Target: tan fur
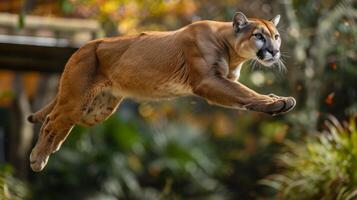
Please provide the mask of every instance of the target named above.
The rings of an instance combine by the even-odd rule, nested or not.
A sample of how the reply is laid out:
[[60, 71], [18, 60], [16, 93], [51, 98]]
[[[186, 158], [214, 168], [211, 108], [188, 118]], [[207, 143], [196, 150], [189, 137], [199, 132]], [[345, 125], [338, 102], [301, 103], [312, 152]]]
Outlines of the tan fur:
[[30, 156], [31, 166], [34, 171], [41, 171], [47, 163], [50, 154], [58, 150], [73, 126], [77, 124], [91, 126], [101, 122], [108, 118], [116, 109], [123, 98], [146, 99], [159, 99], [190, 95], [196, 95], [206, 99], [211, 103], [233, 108], [250, 110], [274, 114], [289, 111], [295, 104], [295, 100], [290, 97], [280, 97], [273, 95], [262, 95], [237, 82], [242, 63], [252, 58], [257, 50], [252, 41], [251, 35], [258, 27], [266, 29], [266, 33], [271, 35], [277, 32], [275, 27], [271, 22], [257, 19], [250, 19], [251, 27], [238, 34], [233, 31], [231, 22], [202, 21], [191, 24], [176, 31], [166, 32], [146, 32], [136, 36], [129, 36], [94, 40], [81, 47], [69, 60], [62, 75], [57, 96], [47, 107], [29, 117], [30, 122], [44, 122], [37, 142]]

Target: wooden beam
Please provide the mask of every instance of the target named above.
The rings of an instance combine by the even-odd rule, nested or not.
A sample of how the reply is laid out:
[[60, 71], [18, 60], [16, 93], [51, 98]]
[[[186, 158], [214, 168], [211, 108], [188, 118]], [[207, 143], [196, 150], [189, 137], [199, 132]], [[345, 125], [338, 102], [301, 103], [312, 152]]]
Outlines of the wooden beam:
[[63, 46], [54, 46], [46, 45], [48, 46], [33, 44], [25, 44], [5, 43], [5, 41], [0, 41], [0, 69], [12, 70], [17, 71], [32, 71], [47, 72], [58, 73], [62, 72], [65, 65], [70, 56], [78, 49], [77, 47]]
[[[55, 31], [68, 32], [82, 32], [80, 31], [89, 32], [101, 32], [101, 28], [99, 23], [95, 20], [87, 19], [60, 18], [50, 17], [36, 16], [26, 15], [24, 29], [43, 29]], [[18, 28], [18, 14], [0, 13], [0, 23], [1, 27]]]
[[[82, 45], [88, 40], [93, 39], [101, 35], [101, 30], [100, 25], [96, 20], [80, 19], [58, 18], [34, 16], [26, 16], [24, 29], [18, 32], [18, 15], [14, 14], [0, 13], [0, 28], [6, 30], [10, 30], [9, 35], [0, 35], [0, 69], [19, 71], [27, 71], [50, 72], [58, 73], [62, 72], [65, 65], [70, 56]], [[37, 32], [42, 30], [46, 30], [54, 33], [49, 37], [40, 37], [36, 36]], [[90, 38], [79, 38], [75, 37], [77, 33], [81, 34], [86, 33], [90, 33]], [[22, 35], [30, 33], [34, 34], [34, 36]], [[57, 37], [63, 37], [64, 32], [64, 38], [54, 38]]]

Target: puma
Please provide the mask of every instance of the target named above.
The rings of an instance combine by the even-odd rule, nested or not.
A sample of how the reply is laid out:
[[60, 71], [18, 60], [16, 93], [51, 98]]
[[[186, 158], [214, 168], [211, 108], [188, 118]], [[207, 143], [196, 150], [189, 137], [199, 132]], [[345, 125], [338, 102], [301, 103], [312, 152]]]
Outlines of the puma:
[[246, 60], [256, 59], [265, 66], [270, 66], [279, 61], [280, 55], [279, 49], [281, 41], [276, 26], [280, 19], [279, 15], [270, 20], [247, 18], [242, 12], [237, 12], [233, 18], [233, 22], [201, 21], [190, 24], [176, 31], [162, 32], [145, 32], [138, 35], [99, 39], [87, 43], [73, 54], [66, 65], [60, 81], [58, 94], [49, 104], [39, 111], [29, 116], [28, 120], [33, 123], [43, 123], [40, 132], [38, 140], [30, 155], [30, 163], [33, 171], [41, 171], [47, 163], [50, 154], [58, 151], [74, 125], [92, 126], [106, 120], [118, 107], [123, 98], [146, 99], [153, 100], [190, 95], [200, 96], [211, 103], [231, 108], [262, 112], [274, 115], [290, 111], [296, 104], [295, 98], [260, 94], [250, 89], [238, 81], [242, 65]]

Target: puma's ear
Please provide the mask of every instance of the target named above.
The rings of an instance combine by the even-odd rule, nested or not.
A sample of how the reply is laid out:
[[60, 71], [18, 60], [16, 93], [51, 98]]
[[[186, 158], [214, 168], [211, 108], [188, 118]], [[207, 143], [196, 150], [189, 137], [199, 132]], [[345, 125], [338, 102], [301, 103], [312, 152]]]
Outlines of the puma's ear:
[[246, 16], [241, 12], [236, 12], [233, 18], [233, 27], [236, 33], [237, 32], [238, 32], [243, 28], [248, 25], [248, 20]]
[[276, 16], [270, 20], [275, 26], [277, 26], [280, 20], [280, 15], [278, 15]]

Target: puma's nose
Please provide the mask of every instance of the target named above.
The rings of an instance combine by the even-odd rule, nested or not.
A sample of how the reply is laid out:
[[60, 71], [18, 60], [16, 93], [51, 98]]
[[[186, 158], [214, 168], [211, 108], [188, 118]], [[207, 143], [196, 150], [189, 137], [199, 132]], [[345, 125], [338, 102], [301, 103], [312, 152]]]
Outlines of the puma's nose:
[[279, 52], [279, 50], [277, 49], [275, 50], [268, 50], [269, 54], [270, 53], [274, 58], [276, 54], [277, 55]]

